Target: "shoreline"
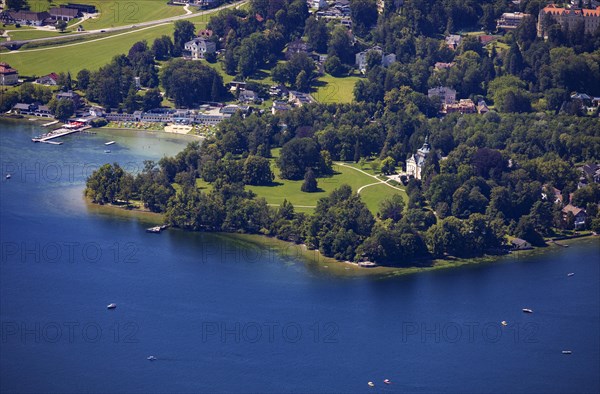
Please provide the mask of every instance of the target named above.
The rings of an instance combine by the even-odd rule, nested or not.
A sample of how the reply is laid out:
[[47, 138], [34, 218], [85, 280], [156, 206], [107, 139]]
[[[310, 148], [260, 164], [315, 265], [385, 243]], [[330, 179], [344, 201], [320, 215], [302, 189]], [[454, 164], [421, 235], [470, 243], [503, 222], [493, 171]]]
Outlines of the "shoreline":
[[[561, 245], [550, 243], [545, 247], [536, 247], [532, 249], [515, 251], [511, 253], [499, 255], [487, 255], [471, 258], [461, 258], [451, 257], [444, 259], [435, 259], [426, 261], [431, 265], [421, 266], [395, 267], [391, 266], [360, 267], [357, 263], [349, 261], [341, 261], [322, 255], [319, 250], [310, 250], [303, 244], [299, 244], [260, 234], [233, 233], [221, 232], [207, 232], [210, 234], [245, 244], [249, 246], [266, 249], [267, 255], [274, 253], [284, 260], [290, 259], [303, 261], [307, 268], [320, 274], [327, 273], [344, 277], [380, 277], [384, 278], [395, 277], [483, 264], [513, 262], [520, 260], [521, 258], [545, 254], [555, 250], [562, 250], [565, 245], [593, 240], [599, 236], [591, 234], [582, 235], [571, 238], [561, 240]], [[160, 225], [164, 223], [164, 214], [155, 213], [137, 208], [128, 209], [122, 206], [109, 204], [101, 205], [92, 202], [84, 196], [88, 212], [120, 218], [135, 219], [147, 225]], [[168, 231], [188, 231], [178, 228], [172, 228]]]
[[[206, 136], [198, 134], [194, 134], [193, 132], [183, 133], [176, 131], [172, 132], [164, 130], [151, 129], [147, 129], [131, 127], [118, 127], [106, 125], [101, 127], [93, 127], [88, 130], [93, 130], [94, 132], [109, 131], [131, 131], [151, 133], [162, 134], [166, 136], [171, 136], [190, 137], [190, 139], [197, 139], [202, 140], [206, 138]], [[54, 118], [45, 118], [32, 116], [28, 117], [24, 115], [20, 115], [0, 114], [0, 121], [21, 122], [25, 124], [37, 125], [41, 127], [50, 121], [57, 120]], [[53, 129], [50, 126], [48, 130]], [[172, 127], [172, 125], [166, 127]]]

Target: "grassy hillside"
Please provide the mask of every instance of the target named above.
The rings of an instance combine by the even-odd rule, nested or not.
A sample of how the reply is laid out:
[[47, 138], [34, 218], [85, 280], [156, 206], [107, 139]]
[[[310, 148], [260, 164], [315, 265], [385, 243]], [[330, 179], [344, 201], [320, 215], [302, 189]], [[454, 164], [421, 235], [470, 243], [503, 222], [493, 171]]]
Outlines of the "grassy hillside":
[[[18, 70], [20, 74], [28, 76], [43, 75], [53, 72], [65, 72], [70, 71], [73, 75], [83, 68], [94, 70], [108, 63], [113, 56], [120, 54], [126, 54], [134, 43], [141, 40], [146, 40], [151, 44], [154, 39], [162, 35], [173, 35], [173, 23], [163, 24], [122, 33], [87, 41], [55, 47], [48, 47], [3, 54], [2, 59]], [[197, 29], [205, 26], [204, 22], [196, 23]]]
[[58, 0], [50, 3], [46, 0], [29, 0], [31, 10], [39, 12], [66, 3], [76, 3], [91, 4], [95, 5], [100, 15], [96, 18], [84, 22], [83, 25], [86, 30], [105, 28], [132, 24], [175, 16], [185, 14], [182, 6], [168, 6], [166, 0], [121, 0], [101, 1], [79, 0]]

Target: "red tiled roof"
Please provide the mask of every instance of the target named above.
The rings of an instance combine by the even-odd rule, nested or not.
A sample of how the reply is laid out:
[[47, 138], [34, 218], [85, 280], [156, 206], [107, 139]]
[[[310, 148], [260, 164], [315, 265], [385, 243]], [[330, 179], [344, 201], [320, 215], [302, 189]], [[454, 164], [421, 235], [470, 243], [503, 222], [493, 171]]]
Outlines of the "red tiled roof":
[[596, 7], [596, 9], [567, 9], [559, 7], [554, 4], [550, 4], [543, 9], [543, 13], [549, 13], [553, 15], [567, 14], [570, 13], [577, 15], [583, 14], [584, 17], [591, 16], [600, 16], [600, 6]]
[[14, 69], [9, 66], [10, 65], [4, 62], [3, 62], [1, 63], [0, 64], [0, 74], [10, 74], [17, 73], [17, 70]]

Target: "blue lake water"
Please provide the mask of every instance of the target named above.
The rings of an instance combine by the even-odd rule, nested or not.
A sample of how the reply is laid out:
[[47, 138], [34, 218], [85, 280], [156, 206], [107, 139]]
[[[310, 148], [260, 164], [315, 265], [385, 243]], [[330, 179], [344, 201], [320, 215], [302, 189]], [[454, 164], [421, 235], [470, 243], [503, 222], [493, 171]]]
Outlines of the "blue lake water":
[[[185, 142], [184, 138], [138, 132], [105, 132], [64, 138], [61, 146], [31, 143], [30, 139], [42, 131], [36, 124], [2, 122], [0, 126], [0, 213], [1, 259], [0, 270], [0, 392], [475, 392], [600, 392], [600, 242], [596, 237], [537, 256], [515, 256], [511, 261], [386, 279], [369, 277], [342, 278], [313, 270], [304, 262], [282, 257], [272, 251], [239, 243], [225, 236], [168, 231], [158, 235], [144, 233], [147, 223], [90, 212], [82, 197], [85, 176], [102, 163], [116, 161], [131, 169], [141, 168], [143, 161], [177, 153]], [[523, 314], [521, 308], [533, 308], [534, 314]], [[115, 310], [105, 309], [110, 302], [118, 303]], [[118, 141], [107, 149], [103, 142]], [[151, 354], [158, 359], [152, 362], [145, 359]], [[3, 179], [6, 172], [13, 174], [10, 180]]]

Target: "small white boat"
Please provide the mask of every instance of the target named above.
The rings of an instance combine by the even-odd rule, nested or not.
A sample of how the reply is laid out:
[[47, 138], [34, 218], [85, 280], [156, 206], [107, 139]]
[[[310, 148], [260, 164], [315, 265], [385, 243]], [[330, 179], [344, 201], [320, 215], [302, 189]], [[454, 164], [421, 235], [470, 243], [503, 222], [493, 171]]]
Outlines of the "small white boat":
[[569, 272], [567, 276], [570, 277], [575, 275], [575, 273], [571, 272], [570, 274]]
[[502, 321], [501, 324], [503, 326], [507, 326], [507, 322], [506, 321]]
[[104, 153], [111, 153], [111, 150], [104, 150]]
[[107, 309], [114, 309], [118, 306], [114, 303], [110, 303], [107, 307]]
[[569, 355], [573, 353], [572, 352], [571, 350], [563, 350], [562, 353], [563, 354]]
[[147, 360], [152, 361], [153, 361], [157, 360], [155, 356], [151, 355], [152, 356], [148, 356], [147, 359]]
[[375, 384], [371, 381], [369, 381], [368, 384], [370, 387], [375, 387]]
[[526, 313], [533, 313], [533, 310], [532, 309], [524, 308], [521, 310]]
[[10, 179], [11, 178], [11, 174], [6, 174], [6, 179]]
[[392, 383], [389, 379], [385, 379], [382, 381], [386, 384], [391, 384]]
[[146, 232], [151, 233], [155, 233], [157, 234], [161, 232], [162, 230], [161, 226], [157, 226], [149, 228], [148, 229], [147, 227]]
[[108, 146], [109, 145], [115, 144], [115, 141], [110, 141], [108, 142], [107, 142], [104, 144]]

